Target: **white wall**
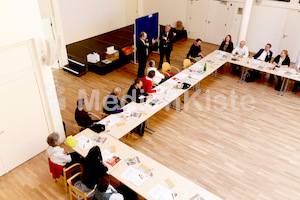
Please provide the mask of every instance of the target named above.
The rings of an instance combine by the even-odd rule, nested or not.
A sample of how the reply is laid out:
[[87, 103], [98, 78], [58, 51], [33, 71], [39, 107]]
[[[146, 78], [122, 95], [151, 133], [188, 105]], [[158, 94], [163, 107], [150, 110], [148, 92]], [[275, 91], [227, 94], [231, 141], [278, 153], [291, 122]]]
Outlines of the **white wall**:
[[182, 21], [184, 26], [186, 25], [187, 5], [187, 0], [144, 0], [143, 3], [143, 12], [144, 16], [157, 12], [159, 12], [159, 24], [164, 25], [169, 24], [173, 27], [175, 27], [178, 20]]
[[69, 44], [75, 42], [97, 35], [117, 29], [126, 26], [125, 0], [87, 0], [89, 1], [82, 0], [60, 0], [59, 3], [60, 10], [62, 23], [66, 44]]
[[282, 37], [283, 32], [285, 28], [285, 23], [287, 19], [288, 15], [288, 9], [264, 6], [253, 5], [247, 33], [246, 40], [246, 44], [251, 52], [257, 52], [260, 48], [264, 48], [265, 44], [270, 43], [272, 44], [272, 51], [277, 54], [280, 48]]
[[[0, 86], [1, 90], [6, 91], [7, 97], [14, 97], [13, 100], [21, 104], [16, 103], [13, 105], [23, 105], [25, 97], [27, 102], [40, 102], [41, 107], [28, 104], [23, 110], [29, 110], [32, 105], [32, 111], [41, 110], [43, 116], [37, 120], [32, 120], [35, 112], [26, 112], [27, 115], [18, 116], [13, 113], [25, 114], [20, 112], [11, 105], [11, 109], [5, 111], [1, 110], [1, 127], [4, 127], [4, 132], [1, 136], [2, 140], [0, 139], [2, 144], [9, 145], [15, 148], [15, 152], [22, 152], [18, 158], [21, 161], [21, 155], [27, 155], [22, 159], [29, 159], [29, 154], [33, 156], [41, 152], [47, 146], [46, 142], [46, 138], [49, 133], [54, 131], [58, 132], [63, 139], [64, 133], [61, 116], [52, 75], [51, 68], [42, 63], [41, 52], [43, 48], [44, 33], [37, 0], [28, 0], [24, 1], [14, 0], [0, 1], [0, 23], [2, 27], [0, 35], [0, 53], [2, 57]], [[5, 143], [4, 138], [16, 136], [15, 140], [21, 132], [23, 137], [32, 138], [29, 149], [17, 149], [22, 147], [10, 142]], [[18, 92], [13, 89], [23, 87], [27, 89], [34, 88], [38, 88], [37, 95], [26, 94], [18, 96]], [[17, 127], [23, 131], [15, 131], [16, 120], [21, 120], [25, 123], [27, 119], [30, 125]], [[31, 65], [24, 65], [29, 62], [22, 62], [25, 60], [30, 60]], [[10, 88], [8, 83], [12, 83], [15, 88]], [[1, 154], [8, 153], [11, 151], [1, 151]], [[6, 160], [1, 159], [4, 166]], [[12, 165], [4, 169], [10, 170]], [[13, 116], [14, 120], [8, 120]], [[6, 133], [5, 127], [9, 129]], [[10, 159], [16, 158], [13, 155]], [[18, 50], [22, 48], [22, 53]], [[25, 141], [24, 144], [30, 144]], [[4, 149], [4, 145], [0, 146]], [[16, 163], [21, 164], [15, 161], [14, 166]], [[38, 131], [44, 128], [43, 131]]]

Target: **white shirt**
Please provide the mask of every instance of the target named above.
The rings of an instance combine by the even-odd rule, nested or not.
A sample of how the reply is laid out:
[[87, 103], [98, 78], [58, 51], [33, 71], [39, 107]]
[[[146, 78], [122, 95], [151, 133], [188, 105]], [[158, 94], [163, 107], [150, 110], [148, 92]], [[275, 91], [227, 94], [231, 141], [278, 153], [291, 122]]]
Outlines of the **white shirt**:
[[264, 61], [265, 61], [267, 55], [268, 55], [266, 51], [264, 50], [261, 54], [257, 59], [257, 60]]
[[238, 55], [243, 57], [245, 58], [249, 56], [249, 53], [248, 48], [245, 44], [243, 48], [240, 48], [240, 46], [236, 47], [232, 52], [232, 56], [233, 55], [239, 54]]
[[63, 166], [67, 163], [71, 162], [71, 156], [64, 153], [64, 149], [58, 146], [55, 147], [49, 146], [46, 151], [46, 156], [50, 158], [51, 162], [52, 162], [59, 165]]
[[152, 71], [155, 71], [155, 75], [152, 79], [152, 82], [156, 84], [159, 84], [162, 79], [166, 77], [161, 73], [158, 71], [156, 67], [148, 67], [147, 70], [147, 75], [150, 71], [154, 70]]
[[[140, 37], [140, 39], [143, 43], [145, 46], [146, 44], [145, 40], [142, 40]], [[146, 56], [148, 56], [148, 48], [146, 48]]]

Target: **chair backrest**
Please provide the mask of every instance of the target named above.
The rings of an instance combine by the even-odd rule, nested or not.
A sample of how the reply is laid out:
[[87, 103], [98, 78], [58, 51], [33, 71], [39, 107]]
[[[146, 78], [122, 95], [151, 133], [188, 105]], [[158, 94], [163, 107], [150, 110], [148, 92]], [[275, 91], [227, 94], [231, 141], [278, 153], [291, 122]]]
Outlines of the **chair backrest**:
[[77, 173], [68, 179], [67, 181], [69, 185], [70, 200], [74, 200], [73, 199], [74, 196], [77, 200], [78, 199], [76, 194], [80, 195], [82, 197], [86, 200], [88, 199], [92, 199], [93, 197], [93, 196], [89, 198], [88, 197], [93, 193], [94, 193], [95, 190], [94, 189], [87, 193], [82, 192], [82, 191], [75, 187], [73, 182], [72, 181], [73, 179], [79, 177], [81, 181], [82, 179], [82, 175], [83, 173], [81, 172], [79, 172]]
[[49, 167], [50, 171], [52, 174], [53, 179], [57, 179], [61, 177], [59, 176], [63, 173], [63, 169], [66, 167], [53, 163], [50, 159], [49, 157], [48, 159]]
[[169, 63], [168, 62], [164, 62], [162, 65], [162, 73], [166, 73], [171, 70], [171, 67]]
[[184, 59], [183, 64], [183, 69], [185, 69], [193, 64], [192, 63], [190, 60], [190, 59]]

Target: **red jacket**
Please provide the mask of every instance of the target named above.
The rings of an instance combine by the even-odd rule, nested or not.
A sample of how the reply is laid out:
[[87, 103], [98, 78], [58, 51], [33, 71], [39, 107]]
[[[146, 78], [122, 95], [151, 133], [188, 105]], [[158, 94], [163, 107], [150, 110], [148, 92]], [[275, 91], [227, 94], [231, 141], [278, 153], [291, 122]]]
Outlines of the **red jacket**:
[[150, 78], [147, 79], [147, 76], [145, 76], [141, 78], [142, 82], [143, 82], [143, 86], [144, 92], [149, 93], [155, 93], [156, 91], [157, 90], [153, 90], [152, 87], [152, 80], [149, 80]]

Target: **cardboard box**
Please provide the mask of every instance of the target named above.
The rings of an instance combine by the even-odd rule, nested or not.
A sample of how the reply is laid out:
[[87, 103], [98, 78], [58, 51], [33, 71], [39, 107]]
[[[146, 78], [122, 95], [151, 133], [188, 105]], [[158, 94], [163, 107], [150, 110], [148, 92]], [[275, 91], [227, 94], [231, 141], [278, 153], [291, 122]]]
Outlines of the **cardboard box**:
[[124, 55], [126, 56], [132, 53], [133, 53], [133, 47], [129, 46], [128, 46], [126, 47], [125, 47], [121, 49]]

